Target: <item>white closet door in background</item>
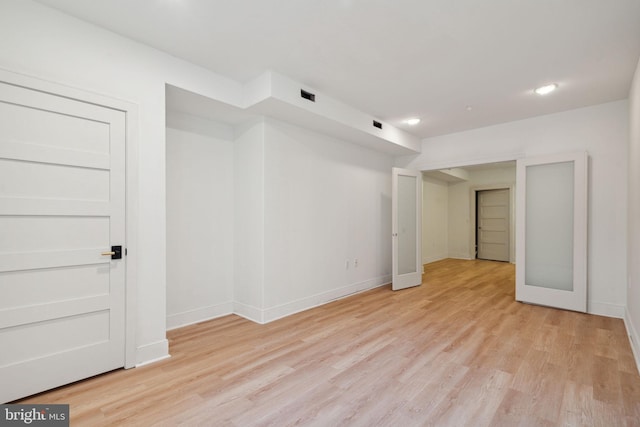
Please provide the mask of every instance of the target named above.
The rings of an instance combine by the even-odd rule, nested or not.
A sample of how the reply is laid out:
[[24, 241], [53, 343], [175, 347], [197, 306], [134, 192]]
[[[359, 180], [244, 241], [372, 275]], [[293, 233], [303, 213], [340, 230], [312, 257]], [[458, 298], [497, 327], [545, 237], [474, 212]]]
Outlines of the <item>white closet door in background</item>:
[[509, 232], [510, 226], [509, 222], [510, 210], [510, 189], [499, 189], [497, 190], [485, 190], [477, 192], [477, 258], [482, 259], [508, 262], [510, 259], [510, 252], [509, 243], [510, 239]]

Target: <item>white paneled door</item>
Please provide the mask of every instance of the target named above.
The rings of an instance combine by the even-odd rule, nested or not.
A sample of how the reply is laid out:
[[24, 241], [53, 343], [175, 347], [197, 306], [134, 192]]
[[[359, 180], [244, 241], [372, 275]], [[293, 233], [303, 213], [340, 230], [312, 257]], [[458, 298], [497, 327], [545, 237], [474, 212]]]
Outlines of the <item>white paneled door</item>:
[[520, 301], [583, 312], [587, 310], [587, 172], [588, 158], [586, 152], [534, 157], [517, 160], [517, 179], [518, 187], [517, 200], [516, 299]]
[[477, 243], [478, 249], [477, 258], [482, 259], [508, 262], [510, 259], [509, 237], [510, 196], [510, 189], [499, 189], [495, 190], [485, 190], [477, 192]]
[[422, 281], [421, 241], [422, 201], [422, 178], [420, 172], [398, 168], [393, 168], [392, 173], [392, 289], [397, 290], [420, 285]]
[[100, 373], [125, 366], [125, 276], [124, 245], [121, 259], [111, 259], [112, 246], [125, 244], [125, 113], [120, 111], [0, 81], [0, 402], [10, 401]]

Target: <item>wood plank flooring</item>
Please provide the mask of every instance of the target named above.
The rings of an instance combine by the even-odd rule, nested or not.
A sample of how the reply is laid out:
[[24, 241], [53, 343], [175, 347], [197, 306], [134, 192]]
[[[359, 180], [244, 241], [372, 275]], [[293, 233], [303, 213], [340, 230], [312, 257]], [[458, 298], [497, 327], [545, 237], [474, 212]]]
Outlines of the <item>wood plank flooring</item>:
[[517, 303], [514, 299], [514, 266], [505, 262], [445, 260], [427, 265], [422, 286], [393, 293], [387, 286], [309, 310], [263, 326], [232, 315], [169, 332], [171, 358], [145, 367], [116, 371], [22, 400], [23, 403], [70, 403], [72, 426], [124, 425], [129, 426], [183, 425], [190, 426], [286, 426], [290, 425], [341, 426], [640, 426], [640, 379], [621, 320]]

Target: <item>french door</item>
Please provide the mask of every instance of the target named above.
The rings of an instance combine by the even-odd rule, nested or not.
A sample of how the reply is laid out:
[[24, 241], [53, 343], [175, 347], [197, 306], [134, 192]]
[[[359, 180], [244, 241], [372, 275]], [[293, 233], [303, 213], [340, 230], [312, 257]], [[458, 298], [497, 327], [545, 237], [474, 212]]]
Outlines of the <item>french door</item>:
[[398, 168], [393, 168], [392, 173], [392, 290], [398, 290], [422, 284], [421, 239], [422, 234], [421, 227], [422, 181], [421, 172]]
[[583, 312], [587, 310], [587, 178], [588, 157], [587, 153], [582, 152], [521, 159], [517, 161], [516, 253], [516, 300], [536, 304]]

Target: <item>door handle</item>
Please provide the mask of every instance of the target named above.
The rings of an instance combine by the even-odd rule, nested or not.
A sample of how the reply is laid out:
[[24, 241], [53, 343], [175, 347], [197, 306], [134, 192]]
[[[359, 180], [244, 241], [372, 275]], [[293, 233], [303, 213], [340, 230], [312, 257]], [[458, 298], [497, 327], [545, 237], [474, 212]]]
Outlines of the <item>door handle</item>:
[[106, 251], [101, 253], [102, 256], [111, 256], [111, 259], [115, 260], [117, 259], [121, 259], [122, 257], [122, 246], [118, 245], [119, 246], [113, 246], [111, 247], [111, 251]]

